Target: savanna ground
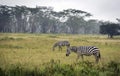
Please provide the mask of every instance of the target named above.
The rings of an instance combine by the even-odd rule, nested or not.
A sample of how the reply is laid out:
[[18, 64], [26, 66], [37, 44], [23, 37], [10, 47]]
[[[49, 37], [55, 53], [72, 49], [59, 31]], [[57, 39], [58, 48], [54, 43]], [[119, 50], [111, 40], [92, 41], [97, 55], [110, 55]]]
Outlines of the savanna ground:
[[[120, 74], [120, 36], [116, 36], [112, 39], [108, 39], [106, 35], [80, 35], [60, 34], [31, 34], [11, 33], [0, 33], [0, 76], [45, 76], [99, 76], [111, 76], [119, 76]], [[93, 63], [95, 62], [95, 60], [94, 56], [84, 56], [84, 62], [81, 61], [81, 57], [77, 62], [76, 59], [77, 57], [75, 53], [71, 53], [69, 57], [66, 57], [66, 47], [63, 47], [63, 50], [61, 51], [58, 50], [58, 48], [55, 48], [55, 51], [52, 51], [52, 47], [54, 43], [62, 40], [68, 40], [72, 46], [95, 46], [99, 48], [101, 53], [101, 61], [97, 64]]]

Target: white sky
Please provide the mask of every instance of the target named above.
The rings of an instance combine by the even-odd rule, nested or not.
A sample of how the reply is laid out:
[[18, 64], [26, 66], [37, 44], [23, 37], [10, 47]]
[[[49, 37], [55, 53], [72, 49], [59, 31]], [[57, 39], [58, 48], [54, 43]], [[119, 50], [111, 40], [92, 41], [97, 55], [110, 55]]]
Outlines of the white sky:
[[109, 21], [107, 20], [117, 22], [116, 19], [116, 18], [120, 18], [120, 0], [0, 0], [0, 4], [5, 5], [11, 6], [20, 5], [20, 6], [23, 5], [30, 7], [43, 6], [48, 6], [53, 7], [55, 11], [63, 11], [61, 10], [71, 8], [80, 10], [88, 12], [92, 14], [94, 16], [91, 18], [95, 18], [99, 20], [104, 20]]

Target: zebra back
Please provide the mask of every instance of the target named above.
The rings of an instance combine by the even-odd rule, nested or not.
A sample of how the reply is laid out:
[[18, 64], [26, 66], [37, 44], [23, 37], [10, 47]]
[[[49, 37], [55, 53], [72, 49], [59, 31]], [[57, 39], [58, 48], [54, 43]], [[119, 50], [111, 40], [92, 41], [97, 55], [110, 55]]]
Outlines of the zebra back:
[[97, 47], [93, 46], [79, 46], [77, 49], [78, 52], [84, 55], [93, 55], [98, 53], [99, 51], [99, 49]]
[[99, 59], [101, 59], [100, 51], [97, 47], [93, 46], [71, 46], [67, 48], [66, 56], [70, 56], [69, 55], [71, 51], [76, 53], [78, 56], [77, 60], [79, 57], [80, 56], [81, 56], [83, 60], [83, 55], [89, 56], [94, 55], [96, 60], [96, 63], [98, 63]]
[[55, 46], [70, 46], [70, 43], [67, 41], [59, 41], [55, 43]]
[[69, 47], [70, 45], [69, 41], [60, 41], [56, 42], [53, 46], [53, 51], [55, 47], [60, 46], [58, 47], [65, 46]]

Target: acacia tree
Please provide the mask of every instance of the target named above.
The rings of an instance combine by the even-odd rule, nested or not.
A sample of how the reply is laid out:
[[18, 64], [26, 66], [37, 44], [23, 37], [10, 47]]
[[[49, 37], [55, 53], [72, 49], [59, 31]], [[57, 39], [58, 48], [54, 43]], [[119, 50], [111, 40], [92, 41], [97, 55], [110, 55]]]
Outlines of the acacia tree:
[[114, 35], [120, 35], [119, 29], [120, 31], [120, 25], [118, 24], [112, 23], [108, 23], [106, 24], [102, 24], [100, 27], [100, 33], [103, 34], [108, 34], [108, 38], [113, 38]]
[[86, 23], [85, 25], [86, 21], [85, 22], [84, 18], [87, 17], [93, 16], [89, 13], [84, 11], [73, 9], [66, 9], [68, 10], [63, 10], [63, 12], [60, 12], [64, 15], [62, 16], [66, 16], [68, 18], [66, 22], [64, 23], [69, 27], [70, 33], [75, 34], [81, 33], [85, 33], [85, 29]]
[[8, 6], [0, 6], [0, 32], [10, 32], [10, 25], [9, 27], [10, 19], [10, 13], [11, 13]]
[[115, 19], [120, 23], [120, 19], [118, 18]]
[[97, 29], [97, 25], [98, 25], [97, 21], [93, 21], [93, 20], [88, 21], [84, 18], [87, 18], [91, 16], [91, 14], [87, 12], [81, 10], [71, 9], [64, 10], [59, 12], [53, 11], [53, 8], [49, 7], [41, 7], [37, 6], [36, 8], [31, 8], [24, 6], [17, 6], [13, 7], [9, 6], [2, 6], [1, 4], [0, 9], [0, 32], [19, 32], [36, 33], [67, 33], [78, 34], [82, 34], [97, 33], [98, 31], [99, 25]]

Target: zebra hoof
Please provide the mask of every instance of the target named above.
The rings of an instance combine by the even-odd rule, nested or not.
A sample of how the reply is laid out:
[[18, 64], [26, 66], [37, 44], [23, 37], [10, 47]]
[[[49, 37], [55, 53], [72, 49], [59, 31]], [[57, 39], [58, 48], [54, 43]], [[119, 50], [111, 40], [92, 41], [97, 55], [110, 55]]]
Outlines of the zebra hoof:
[[69, 56], [69, 54], [66, 54], [66, 56]]

